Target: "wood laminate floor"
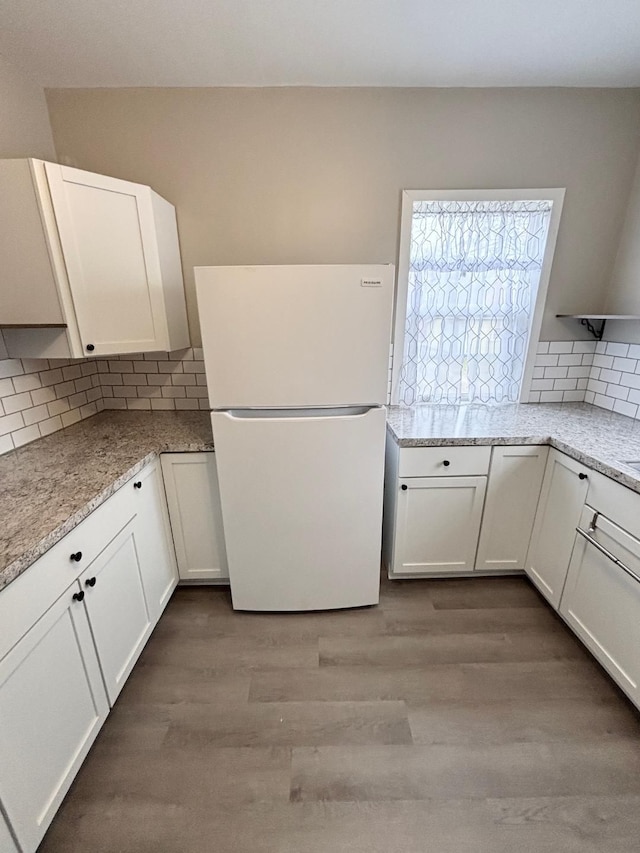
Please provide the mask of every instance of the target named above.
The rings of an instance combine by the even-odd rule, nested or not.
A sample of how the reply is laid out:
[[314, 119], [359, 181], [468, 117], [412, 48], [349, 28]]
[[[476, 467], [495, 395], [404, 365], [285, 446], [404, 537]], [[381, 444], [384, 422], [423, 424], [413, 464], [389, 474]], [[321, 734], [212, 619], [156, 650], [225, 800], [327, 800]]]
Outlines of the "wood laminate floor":
[[640, 724], [638, 714], [524, 578], [383, 582], [380, 607], [365, 610], [299, 615], [233, 613], [227, 590], [207, 587], [177, 589], [40, 848], [40, 853], [426, 853], [629, 853], [640, 850]]

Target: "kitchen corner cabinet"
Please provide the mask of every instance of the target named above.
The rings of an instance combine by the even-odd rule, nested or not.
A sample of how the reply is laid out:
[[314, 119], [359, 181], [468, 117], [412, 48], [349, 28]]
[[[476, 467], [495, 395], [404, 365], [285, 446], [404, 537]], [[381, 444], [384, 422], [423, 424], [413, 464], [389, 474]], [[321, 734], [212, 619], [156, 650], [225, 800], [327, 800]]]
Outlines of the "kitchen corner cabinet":
[[175, 213], [174, 207], [154, 192], [150, 187], [34, 159], [0, 161], [0, 264], [3, 270], [0, 322], [11, 357], [72, 357], [180, 349], [189, 346], [185, 299]]
[[0, 805], [23, 853], [35, 851], [161, 613], [178, 578], [166, 521], [160, 502], [162, 491], [158, 461], [153, 461], [131, 479], [0, 593]]
[[585, 502], [589, 485], [588, 469], [570, 457], [552, 448], [549, 453], [525, 567], [527, 575], [554, 608], [558, 609], [576, 536], [576, 530]]
[[524, 570], [525, 564], [548, 454], [548, 446], [495, 446], [492, 452], [488, 486], [476, 563], [476, 568], [485, 570], [500, 569]]
[[186, 581], [199, 581], [209, 583], [219, 581], [226, 583], [229, 577], [223, 531], [218, 479], [214, 452], [164, 453], [161, 458], [166, 495], [180, 578]]

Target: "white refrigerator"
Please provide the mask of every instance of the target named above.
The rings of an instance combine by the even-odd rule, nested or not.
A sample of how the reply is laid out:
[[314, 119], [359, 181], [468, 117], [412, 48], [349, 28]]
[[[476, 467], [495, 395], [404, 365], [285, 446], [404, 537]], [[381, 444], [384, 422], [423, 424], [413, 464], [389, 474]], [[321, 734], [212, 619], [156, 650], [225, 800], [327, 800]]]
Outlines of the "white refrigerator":
[[379, 600], [380, 556], [386, 409], [394, 277], [391, 265], [276, 266], [198, 267], [195, 276], [233, 606], [236, 610], [297, 611], [345, 608], [376, 604]]

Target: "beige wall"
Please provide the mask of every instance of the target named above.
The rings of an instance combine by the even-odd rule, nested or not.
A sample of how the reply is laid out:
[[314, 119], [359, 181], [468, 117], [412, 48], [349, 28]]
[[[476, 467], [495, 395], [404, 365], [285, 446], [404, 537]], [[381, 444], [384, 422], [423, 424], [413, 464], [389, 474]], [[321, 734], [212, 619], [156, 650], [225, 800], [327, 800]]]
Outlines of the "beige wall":
[[45, 98], [43, 89], [26, 76], [10, 66], [0, 57], [0, 158], [10, 158], [33, 157], [55, 160], [55, 153]]
[[567, 192], [542, 334], [542, 339], [569, 339], [583, 335], [575, 323], [555, 320], [555, 312], [602, 309], [637, 157], [640, 134], [640, 92], [636, 90], [516, 89], [297, 89], [173, 89], [51, 90], [47, 95], [57, 153], [62, 162], [152, 185], [177, 206], [193, 343], [200, 343], [192, 273], [193, 265], [247, 263], [396, 262], [400, 197], [402, 188], [442, 188], [567, 187]]
[[[640, 159], [639, 159], [631, 190], [626, 216], [608, 290], [606, 308], [609, 313], [640, 315]], [[604, 336], [610, 340], [640, 343], [640, 321], [629, 321], [627, 322], [609, 322]]]

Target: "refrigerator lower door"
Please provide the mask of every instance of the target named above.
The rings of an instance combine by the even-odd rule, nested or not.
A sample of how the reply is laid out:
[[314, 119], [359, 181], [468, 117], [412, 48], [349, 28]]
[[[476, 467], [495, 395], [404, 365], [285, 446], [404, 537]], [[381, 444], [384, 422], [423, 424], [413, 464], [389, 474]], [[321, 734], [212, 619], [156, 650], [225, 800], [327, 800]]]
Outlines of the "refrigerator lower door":
[[377, 604], [379, 597], [381, 531], [386, 410], [382, 407], [364, 409], [212, 412], [212, 421], [233, 605], [235, 609], [263, 611], [299, 611], [344, 608]]

